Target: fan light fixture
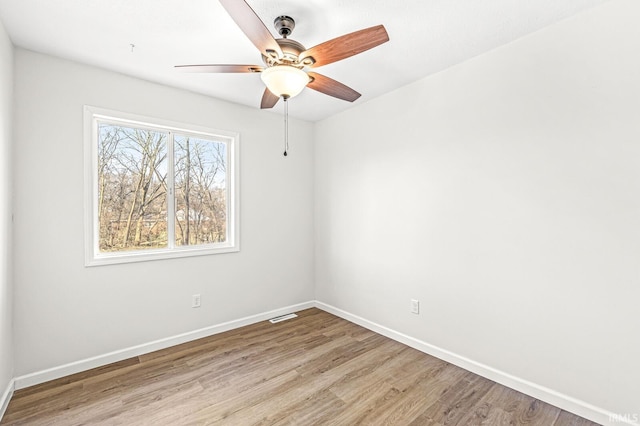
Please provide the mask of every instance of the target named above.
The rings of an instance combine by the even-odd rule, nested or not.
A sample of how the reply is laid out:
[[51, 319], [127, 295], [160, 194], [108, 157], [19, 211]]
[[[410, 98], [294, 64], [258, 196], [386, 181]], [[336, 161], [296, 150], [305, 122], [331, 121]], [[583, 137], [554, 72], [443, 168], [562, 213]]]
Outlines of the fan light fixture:
[[296, 97], [304, 88], [309, 83], [310, 79], [306, 72], [298, 68], [287, 65], [277, 65], [262, 70], [261, 77], [269, 90], [275, 95], [286, 99]]

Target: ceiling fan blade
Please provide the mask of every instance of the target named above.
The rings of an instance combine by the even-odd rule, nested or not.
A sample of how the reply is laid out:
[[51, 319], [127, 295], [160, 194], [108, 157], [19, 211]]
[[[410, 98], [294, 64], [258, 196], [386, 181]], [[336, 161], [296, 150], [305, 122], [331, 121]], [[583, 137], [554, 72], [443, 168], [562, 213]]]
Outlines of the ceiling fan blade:
[[267, 88], [265, 88], [261, 102], [261, 109], [265, 109], [272, 108], [275, 106], [279, 99], [279, 97], [275, 95]]
[[203, 73], [247, 73], [260, 72], [264, 69], [262, 66], [254, 65], [245, 65], [223, 64], [204, 64], [200, 65], [175, 65], [176, 69], [184, 72]]
[[337, 81], [318, 73], [310, 72], [308, 74], [313, 80], [306, 86], [312, 89], [320, 92], [346, 101], [353, 102], [361, 96], [361, 94], [347, 86]]
[[272, 56], [271, 52], [279, 58], [283, 56], [282, 50], [270, 32], [251, 7], [243, 0], [220, 0], [220, 2], [232, 18], [253, 44], [257, 47], [259, 51], [267, 56]]
[[322, 43], [303, 52], [299, 56], [300, 63], [311, 56], [315, 61], [311, 66], [317, 67], [329, 64], [363, 52], [388, 41], [390, 41], [384, 25], [380, 25], [353, 32]]

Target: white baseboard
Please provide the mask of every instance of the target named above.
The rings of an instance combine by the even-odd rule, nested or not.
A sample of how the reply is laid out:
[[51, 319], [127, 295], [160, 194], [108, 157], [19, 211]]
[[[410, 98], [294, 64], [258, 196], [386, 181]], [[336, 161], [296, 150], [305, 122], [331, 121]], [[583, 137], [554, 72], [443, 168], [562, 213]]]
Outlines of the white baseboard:
[[0, 420], [2, 420], [7, 408], [10, 401], [13, 395], [15, 387], [15, 383], [14, 379], [11, 379], [8, 384], [7, 387], [3, 393], [0, 400]]
[[247, 317], [207, 327], [189, 332], [101, 355], [85, 359], [48, 369], [24, 375], [15, 378], [15, 389], [21, 389], [91, 369], [170, 347], [198, 339], [252, 324], [292, 312], [315, 307], [315, 302], [310, 301]]
[[572, 413], [603, 425], [616, 426], [620, 425], [633, 426], [640, 426], [637, 422], [638, 414], [628, 415], [618, 415], [606, 410], [521, 378], [509, 374], [409, 336], [322, 302], [316, 301], [316, 307], [323, 310], [418, 350], [465, 369], [486, 378]]
[[486, 378], [575, 414], [603, 425], [618, 426], [640, 426], [636, 419], [637, 415], [619, 415], [518, 377], [509, 374], [409, 336], [322, 302], [311, 301], [235, 320], [120, 350], [41, 371], [17, 377], [10, 382], [0, 401], [0, 420], [4, 413], [15, 389], [20, 389], [130, 358], [259, 322], [288, 313], [316, 307], [418, 350], [465, 369]]

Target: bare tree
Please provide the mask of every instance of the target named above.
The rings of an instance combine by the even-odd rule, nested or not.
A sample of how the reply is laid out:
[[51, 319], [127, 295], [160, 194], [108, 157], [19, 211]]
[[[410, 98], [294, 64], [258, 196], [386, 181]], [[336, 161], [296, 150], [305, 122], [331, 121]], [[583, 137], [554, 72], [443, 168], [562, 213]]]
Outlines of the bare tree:
[[[163, 207], [166, 203], [166, 171], [162, 172], [166, 167], [166, 134], [148, 130], [111, 126], [115, 130], [105, 133], [118, 135], [116, 148], [111, 147], [113, 138], [103, 138], [99, 151], [100, 158], [99, 181], [104, 183], [104, 190], [110, 182], [114, 194], [110, 207], [111, 213], [108, 218], [101, 214], [101, 230], [108, 227], [108, 220], [112, 221], [106, 234], [112, 234], [107, 238], [101, 238], [102, 241], [108, 241], [109, 248], [114, 248], [116, 239], [120, 249], [148, 246], [157, 246], [162, 244], [162, 237], [153, 232], [161, 218]], [[124, 226], [122, 230], [120, 224], [124, 211], [127, 211]], [[105, 211], [102, 204], [99, 211]], [[163, 214], [166, 216], [166, 205]]]
[[226, 220], [222, 217], [223, 224], [219, 224], [221, 217], [219, 211], [223, 210], [226, 216], [226, 202], [219, 202], [219, 188], [225, 185], [226, 156], [224, 152], [224, 145], [214, 141], [177, 137], [176, 182], [176, 187], [180, 189], [178, 201], [179, 211], [177, 218], [178, 226], [182, 236], [181, 240], [183, 244], [199, 244], [224, 241], [226, 237], [225, 233], [218, 232], [220, 227], [226, 229]]
[[226, 241], [227, 204], [226, 195], [226, 145], [220, 142], [181, 135], [174, 135], [174, 185], [175, 212], [167, 212], [167, 172], [167, 149], [168, 133], [137, 128], [106, 124], [100, 128], [98, 154], [98, 208], [100, 241], [99, 246], [101, 251], [137, 250], [156, 247], [165, 247], [168, 243], [168, 214], [175, 215], [175, 245], [195, 245]]

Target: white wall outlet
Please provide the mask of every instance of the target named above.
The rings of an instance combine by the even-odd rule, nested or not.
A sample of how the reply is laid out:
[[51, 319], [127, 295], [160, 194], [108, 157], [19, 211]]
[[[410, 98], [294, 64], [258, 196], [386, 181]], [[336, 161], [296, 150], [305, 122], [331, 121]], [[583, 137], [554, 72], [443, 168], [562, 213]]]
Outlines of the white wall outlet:
[[420, 308], [420, 303], [418, 300], [414, 299], [412, 299], [411, 302], [411, 313], [415, 314], [419, 314]]
[[193, 295], [192, 296], [192, 308], [199, 308], [201, 305], [201, 298], [200, 294], [195, 294]]

